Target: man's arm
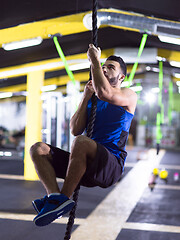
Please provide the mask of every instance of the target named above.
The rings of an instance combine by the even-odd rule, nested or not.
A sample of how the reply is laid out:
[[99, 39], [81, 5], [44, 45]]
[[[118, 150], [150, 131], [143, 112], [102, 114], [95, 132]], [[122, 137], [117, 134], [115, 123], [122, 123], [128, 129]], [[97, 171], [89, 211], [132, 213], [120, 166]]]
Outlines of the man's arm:
[[[88, 57], [91, 63], [91, 69], [93, 82], [93, 86], [97, 95], [99, 99], [103, 100], [115, 105], [121, 106], [126, 108], [128, 112], [134, 113], [135, 108], [137, 100], [137, 96], [135, 92], [130, 89], [122, 89], [114, 87], [112, 87], [107, 79], [103, 73], [100, 61], [100, 49], [95, 48], [94, 46], [90, 45], [89, 49], [88, 50]], [[123, 78], [122, 81], [124, 79], [124, 75], [123, 74]]]
[[72, 117], [70, 121], [70, 125], [71, 133], [75, 136], [82, 134], [86, 126], [87, 118], [87, 105], [89, 100], [94, 92], [94, 90], [92, 86], [92, 81], [89, 81], [86, 85], [84, 91], [82, 99], [79, 105], [77, 110], [73, 116]]

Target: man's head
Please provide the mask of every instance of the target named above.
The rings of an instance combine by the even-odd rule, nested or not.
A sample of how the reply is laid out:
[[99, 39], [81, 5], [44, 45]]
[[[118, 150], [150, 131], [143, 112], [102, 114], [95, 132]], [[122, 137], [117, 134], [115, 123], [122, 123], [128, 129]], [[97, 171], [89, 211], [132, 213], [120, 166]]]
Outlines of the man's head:
[[112, 86], [116, 86], [122, 83], [126, 75], [126, 71], [127, 71], [126, 65], [121, 57], [116, 56], [112, 55], [107, 58], [102, 68], [103, 68], [103, 72], [106, 77]]
[[109, 56], [106, 60], [106, 61], [109, 60], [115, 61], [119, 63], [121, 69], [123, 74], [125, 75], [123, 76], [126, 76], [127, 70], [127, 69], [126, 65], [124, 61], [121, 57], [113, 55]]

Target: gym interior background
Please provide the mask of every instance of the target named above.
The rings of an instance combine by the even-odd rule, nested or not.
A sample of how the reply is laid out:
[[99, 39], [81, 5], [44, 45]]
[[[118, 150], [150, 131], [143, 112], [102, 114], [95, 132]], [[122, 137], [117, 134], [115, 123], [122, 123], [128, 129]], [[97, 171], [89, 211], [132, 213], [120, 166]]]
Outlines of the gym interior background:
[[[29, 157], [29, 148], [33, 143], [41, 140], [69, 151], [73, 138], [69, 129], [69, 121], [79, 102], [85, 85], [89, 78], [89, 65], [86, 53], [88, 44], [92, 42], [91, 29], [91, 17], [92, 5], [91, 1], [78, 0], [74, 1], [61, 1], [55, 0], [47, 1], [33, 0], [25, 1], [21, 0], [12, 2], [8, 0], [3, 2], [0, 11], [0, 163], [0, 178], [3, 194], [7, 196], [3, 199], [4, 203], [9, 199], [8, 207], [0, 208], [0, 219], [5, 220], [2, 224], [11, 224], [13, 229], [14, 224], [25, 224], [23, 218], [19, 218], [20, 223], [5, 214], [33, 214], [29, 205], [30, 198], [38, 192], [42, 190], [39, 184]], [[128, 75], [122, 86], [131, 88], [138, 93], [138, 103], [128, 139], [127, 149], [129, 153], [125, 173], [122, 179], [128, 179], [129, 174], [140, 161], [148, 162], [153, 150], [160, 146], [163, 162], [155, 154], [153, 158], [158, 160], [149, 165], [147, 177], [151, 175], [152, 169], [162, 168], [167, 170], [170, 185], [176, 187], [175, 193], [172, 191], [173, 187], [169, 190], [159, 187], [158, 195], [154, 195], [150, 203], [151, 191], [145, 190], [134, 206], [134, 215], [130, 215], [130, 222], [137, 222], [148, 223], [143, 219], [146, 210], [140, 212], [141, 208], [145, 209], [144, 202], [158, 213], [156, 196], [163, 199], [174, 194], [174, 201], [180, 197], [178, 176], [180, 169], [180, 41], [180, 16], [179, 12], [180, 4], [177, 0], [153, 0], [148, 2], [141, 0], [134, 1], [130, 0], [122, 1], [113, 0], [107, 1], [98, 0], [98, 43], [102, 51], [102, 62], [111, 54], [119, 54], [127, 64]], [[179, 239], [180, 216], [173, 211], [171, 218], [175, 220], [170, 223], [166, 221], [170, 213], [165, 216], [166, 220], [150, 216], [150, 224], [162, 224], [177, 227], [177, 231], [165, 231], [165, 226], [161, 231], [149, 230], [141, 225], [131, 227], [125, 219], [125, 226], [115, 235], [103, 237], [105, 239], [133, 239], [136, 233], [136, 239], [165, 239]], [[85, 199], [80, 201], [77, 224], [81, 225], [81, 218], [87, 219], [91, 211], [99, 205], [114, 188], [103, 192], [96, 190], [82, 189]], [[45, 236], [48, 230], [41, 234], [35, 230], [31, 237], [23, 237], [23, 230], [15, 237], [4, 229], [2, 233], [2, 239], [38, 239]], [[15, 194], [20, 187], [27, 197], [31, 191], [28, 203], [22, 205], [15, 203], [8, 197], [9, 191]], [[56, 36], [64, 54], [68, 69], [59, 55], [53, 40], [53, 36]], [[83, 210], [90, 193], [98, 199], [90, 209]], [[63, 232], [63, 228], [55, 226], [52, 235], [55, 240], [59, 230]], [[157, 186], [162, 184], [168, 188], [167, 181], [162, 181], [161, 176], [157, 181]], [[34, 46], [22, 47], [28, 40], [35, 41]], [[27, 224], [29, 218], [24, 216], [27, 232], [31, 229]], [[25, 184], [24, 186], [19, 186], [18, 178]], [[97, 240], [102, 238], [96, 237], [85, 238]], [[68, 75], [68, 70], [73, 74], [73, 79]], [[13, 180], [13, 187], [8, 188], [11, 182]], [[143, 45], [143, 39], [146, 35], [147, 38]], [[119, 219], [116, 215], [116, 224]], [[75, 234], [73, 239], [80, 235]], [[179, 208], [175, 202], [176, 210]], [[16, 42], [16, 48], [12, 44]]]

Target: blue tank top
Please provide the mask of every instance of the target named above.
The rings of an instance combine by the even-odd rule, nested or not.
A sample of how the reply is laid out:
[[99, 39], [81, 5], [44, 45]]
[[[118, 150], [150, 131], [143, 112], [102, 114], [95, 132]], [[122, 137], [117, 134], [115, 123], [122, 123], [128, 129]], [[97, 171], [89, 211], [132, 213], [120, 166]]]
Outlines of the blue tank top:
[[[93, 130], [92, 139], [106, 147], [109, 151], [115, 155], [118, 159], [122, 159], [124, 164], [126, 159], [127, 153], [125, 150], [125, 147], [128, 136], [129, 130], [131, 123], [132, 119], [134, 115], [126, 111], [123, 107], [114, 105], [107, 102], [101, 100], [97, 98], [97, 104], [96, 117]], [[89, 100], [87, 108], [88, 114], [88, 120], [89, 120], [92, 102]]]

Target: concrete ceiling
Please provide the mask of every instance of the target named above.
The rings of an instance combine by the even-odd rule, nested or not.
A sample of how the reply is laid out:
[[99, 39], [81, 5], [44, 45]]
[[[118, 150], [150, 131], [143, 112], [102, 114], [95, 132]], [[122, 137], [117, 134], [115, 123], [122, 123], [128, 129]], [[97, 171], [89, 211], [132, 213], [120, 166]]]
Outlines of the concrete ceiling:
[[[83, 17], [92, 10], [92, 2], [83, 0], [69, 1], [50, 0], [52, 1], [32, 0], [25, 1], [21, 0], [16, 1], [4, 0], [0, 9], [0, 46], [4, 43], [22, 40], [39, 36], [43, 38], [42, 44], [33, 47], [10, 51], [6, 51], [2, 48], [0, 48], [0, 74], [8, 70], [19, 68], [23, 66], [36, 65], [44, 62], [54, 61], [58, 61], [59, 57], [55, 47], [53, 41], [49, 36], [51, 34], [60, 33], [59, 42], [68, 60], [76, 59], [86, 59], [86, 53], [88, 45], [91, 41], [91, 32], [83, 25]], [[144, 19], [154, 19], [167, 21], [167, 25], [175, 24], [180, 25], [180, 16], [179, 12], [180, 4], [178, 0], [153, 0], [149, 1], [139, 0], [135, 1], [131, 0], [122, 1], [116, 0], [98, 0], [98, 9], [111, 12], [122, 13], [128, 16], [135, 17], [140, 16]], [[134, 48], [138, 49], [143, 33], [143, 32], [137, 29], [118, 26], [110, 25], [102, 25], [98, 31], [98, 44], [101, 48], [105, 57], [113, 48], [123, 48], [125, 49]], [[162, 43], [155, 34], [149, 33], [145, 48], [149, 48], [156, 49], [159, 54], [167, 59], [163, 66], [172, 71], [169, 61], [172, 60], [180, 61], [180, 46], [174, 44]], [[25, 83], [26, 77], [21, 74], [22, 76], [0, 77], [0, 91], [14, 84], [16, 85]], [[65, 71], [58, 69], [53, 69], [50, 74], [52, 78], [64, 75]], [[174, 72], [180, 72], [179, 68], [173, 68]], [[47, 72], [45, 78], [49, 78]]]

